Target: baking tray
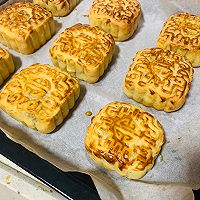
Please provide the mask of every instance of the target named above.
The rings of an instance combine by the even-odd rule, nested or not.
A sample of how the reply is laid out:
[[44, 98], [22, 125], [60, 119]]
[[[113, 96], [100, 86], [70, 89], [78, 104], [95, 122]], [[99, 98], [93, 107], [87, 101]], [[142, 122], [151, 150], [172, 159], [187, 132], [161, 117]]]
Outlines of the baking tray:
[[2, 5], [9, 0], [0, 0], [0, 5]]
[[11, 140], [0, 130], [0, 154], [4, 156], [35, 177], [41, 181], [55, 190], [68, 199], [78, 200], [82, 200], [86, 199], [90, 200], [100, 200], [98, 193], [94, 184], [90, 176], [89, 175], [77, 172], [64, 172], [54, 166], [48, 162], [42, 159], [33, 153], [29, 151], [22, 146], [16, 143]]
[[[45, 184], [52, 188], [68, 199], [81, 200], [88, 199], [95, 200], [99, 200], [100, 198], [97, 191], [95, 186], [90, 176], [89, 175], [77, 172], [64, 172], [43, 159], [39, 157], [35, 154], [26, 149], [21, 145], [16, 143], [11, 140], [4, 134], [2, 130], [0, 130], [0, 154], [7, 158], [14, 163], [41, 181]], [[9, 0], [0, 0], [0, 5], [2, 5]]]

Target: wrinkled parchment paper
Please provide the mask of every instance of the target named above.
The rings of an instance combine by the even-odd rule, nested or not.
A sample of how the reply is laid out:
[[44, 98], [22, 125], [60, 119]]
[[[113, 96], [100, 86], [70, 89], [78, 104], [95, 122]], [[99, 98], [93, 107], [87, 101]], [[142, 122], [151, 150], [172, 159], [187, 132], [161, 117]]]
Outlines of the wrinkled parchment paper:
[[[80, 81], [81, 87], [81, 92], [80, 97], [64, 122], [51, 134], [45, 135], [31, 129], [18, 122], [10, 117], [2, 111], [0, 111], [0, 128], [11, 138], [65, 171], [77, 170], [92, 175], [100, 195], [102, 199], [178, 199], [192, 199], [191, 188], [200, 188], [200, 103], [200, 68], [195, 70], [192, 86], [185, 104], [180, 110], [172, 113], [167, 113], [143, 106], [126, 97], [122, 90], [122, 83], [134, 56], [136, 52], [144, 48], [156, 46], [156, 40], [163, 25], [168, 16], [177, 12], [188, 12], [200, 16], [200, 0], [193, 1], [179, 0], [140, 0], [143, 15], [138, 29], [128, 41], [116, 43], [116, 51], [110, 66], [101, 79], [96, 84], [90, 84]], [[90, 122], [90, 118], [85, 115], [85, 111], [91, 111], [95, 116], [99, 109], [111, 101], [124, 101], [141, 106], [144, 110], [149, 112], [155, 116], [164, 127], [166, 141], [161, 153], [158, 157], [154, 167], [143, 178], [138, 181], [129, 180], [95, 165], [89, 158], [84, 148], [84, 140], [86, 133], [86, 129]], [[57, 34], [36, 52], [30, 55], [23, 55], [12, 50], [9, 50], [13, 57], [18, 71], [34, 63], [47, 63], [52, 65], [49, 54], [49, 49], [52, 43], [64, 29], [78, 23], [88, 23], [87, 15], [93, 0], [82, 0], [72, 12], [68, 16], [60, 18], [55, 18], [57, 30]]]

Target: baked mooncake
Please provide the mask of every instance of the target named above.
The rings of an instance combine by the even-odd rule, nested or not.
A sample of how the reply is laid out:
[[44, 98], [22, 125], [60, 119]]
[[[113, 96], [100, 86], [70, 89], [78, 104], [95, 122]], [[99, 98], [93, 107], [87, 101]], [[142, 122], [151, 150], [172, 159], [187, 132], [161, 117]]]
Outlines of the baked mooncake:
[[127, 74], [125, 78], [124, 85], [124, 91], [127, 96], [134, 99], [134, 100], [147, 106], [153, 107], [159, 110], [163, 110], [167, 112], [171, 112], [179, 109], [184, 103], [187, 95], [189, 91], [193, 76], [193, 69], [191, 63], [185, 60], [185, 58], [180, 55], [168, 50], [164, 50], [160, 48], [149, 48], [138, 52], [131, 65]]
[[88, 25], [78, 24], [66, 29], [56, 40], [50, 49], [50, 53], [53, 64], [61, 69], [69, 72], [73, 76], [85, 81], [89, 83], [93, 83], [97, 81], [107, 68], [113, 56], [115, 43], [113, 37], [109, 34], [101, 30], [97, 27], [92, 27]]
[[141, 14], [141, 7], [138, 1], [136, 0], [94, 0], [94, 1], [89, 13], [89, 19], [90, 25], [95, 26], [97, 26], [103, 30], [109, 33], [113, 36], [116, 41], [123, 41], [131, 37], [138, 26]]
[[199, 67], [200, 65], [200, 17], [186, 13], [179, 13], [173, 15], [169, 17], [165, 23], [159, 36], [157, 42], [157, 46], [164, 49], [171, 50], [178, 53], [183, 56], [187, 59], [192, 63], [193, 67]]
[[35, 5], [31, 3], [19, 2], [20, 3], [15, 3], [8, 6], [0, 11], [0, 42], [6, 46], [15, 50], [23, 54], [32, 54], [35, 50], [39, 48], [49, 40], [55, 32], [55, 26], [52, 14], [44, 8], [40, 7], [39, 5]]
[[64, 16], [66, 15], [78, 4], [79, 0], [33, 0], [34, 3], [46, 8], [47, 10], [51, 11], [54, 16]]
[[78, 81], [70, 76], [67, 72], [64, 72], [57, 68], [51, 67], [49, 65], [35, 64], [22, 70], [11, 79], [4, 87], [0, 93], [0, 108], [2, 109], [11, 116], [29, 127], [37, 130], [43, 133], [49, 133], [53, 131], [63, 120], [67, 115], [69, 111], [74, 105], [75, 101], [79, 96], [80, 91], [80, 87]]
[[7, 50], [0, 48], [0, 86], [3, 83], [6, 78], [8, 78], [9, 75], [14, 72], [15, 68], [12, 57]]
[[88, 128], [85, 140], [85, 147], [90, 157], [99, 165], [111, 170], [115, 170], [117, 173], [130, 179], [141, 179], [153, 166], [155, 160], [159, 153], [164, 142], [164, 132], [162, 127], [158, 121], [154, 117], [137, 106], [128, 103], [120, 102], [111, 102], [103, 108], [100, 111], [96, 116], [92, 118], [91, 123]]

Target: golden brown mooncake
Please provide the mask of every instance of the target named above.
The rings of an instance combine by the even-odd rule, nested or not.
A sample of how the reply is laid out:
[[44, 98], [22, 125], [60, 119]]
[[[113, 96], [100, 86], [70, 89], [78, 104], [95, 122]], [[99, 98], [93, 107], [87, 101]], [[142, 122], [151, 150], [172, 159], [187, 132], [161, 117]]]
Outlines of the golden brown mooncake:
[[152, 107], [158, 110], [163, 110], [167, 112], [171, 112], [179, 109], [184, 104], [187, 95], [189, 91], [193, 76], [193, 69], [191, 63], [185, 60], [185, 58], [180, 55], [168, 50], [164, 50], [160, 48], [150, 48], [139, 51], [133, 61], [125, 78], [124, 85], [124, 91], [127, 96], [144, 105]]
[[94, 0], [94, 1], [89, 13], [89, 19], [90, 25], [95, 26], [97, 26], [103, 30], [109, 33], [113, 36], [116, 41], [123, 41], [131, 37], [138, 26], [141, 14], [141, 7], [138, 1], [136, 0]]
[[157, 42], [157, 46], [164, 49], [171, 50], [183, 56], [190, 61], [194, 68], [195, 67], [199, 67], [200, 65], [200, 17], [186, 13], [180, 13], [172, 15], [168, 18], [163, 27], [158, 38]]
[[89, 155], [97, 164], [110, 170], [114, 170], [121, 175], [131, 179], [141, 179], [153, 166], [155, 160], [159, 153], [164, 142], [164, 132], [159, 122], [154, 117], [137, 106], [128, 103], [120, 102], [111, 102], [100, 110], [100, 111], [96, 116], [92, 118], [91, 123], [88, 128], [85, 140], [85, 147]]
[[6, 49], [4, 49], [0, 48], [0, 86], [3, 83], [6, 78], [8, 78], [9, 75], [14, 72], [15, 68], [12, 57]]
[[46, 8], [47, 10], [51, 11], [54, 16], [64, 16], [70, 13], [74, 7], [78, 4], [79, 0], [33, 0], [34, 3]]
[[107, 68], [113, 56], [115, 43], [113, 37], [109, 34], [101, 30], [97, 27], [92, 27], [88, 25], [78, 24], [66, 29], [56, 40], [50, 49], [50, 53], [53, 64], [63, 70], [67, 71], [73, 76], [85, 81], [89, 83], [93, 83], [98, 81], [99, 77], [103, 75], [104, 72]]
[[22, 70], [11, 79], [4, 87], [0, 93], [0, 108], [17, 120], [23, 123], [29, 127], [37, 130], [43, 133], [49, 133], [53, 131], [63, 120], [67, 115], [70, 109], [73, 107], [76, 100], [79, 96], [80, 91], [80, 87], [78, 81], [70, 76], [67, 72], [64, 72], [57, 68], [42, 64], [34, 64]]
[[0, 11], [0, 42], [6, 46], [14, 50], [23, 54], [32, 54], [35, 50], [39, 48], [49, 40], [55, 32], [55, 26], [52, 14], [44, 8], [40, 7], [39, 5], [35, 5], [31, 3], [19, 2], [20, 3], [15, 3], [8, 6]]

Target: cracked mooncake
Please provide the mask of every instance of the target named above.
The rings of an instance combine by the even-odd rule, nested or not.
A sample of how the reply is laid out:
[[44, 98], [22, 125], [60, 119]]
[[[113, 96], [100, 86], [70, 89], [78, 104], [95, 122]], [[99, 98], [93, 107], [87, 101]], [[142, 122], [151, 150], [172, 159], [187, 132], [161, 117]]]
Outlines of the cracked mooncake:
[[51, 11], [54, 16], [64, 16], [68, 14], [70, 13], [68, 12], [71, 12], [74, 7], [78, 4], [79, 0], [33, 0], [34, 3], [39, 5], [45, 8], [50, 11]]
[[90, 10], [89, 15], [89, 19], [90, 25], [95, 26], [97, 26], [103, 30], [109, 33], [113, 36], [116, 41], [123, 41], [131, 37], [138, 26], [141, 14], [141, 7], [138, 1], [136, 0], [94, 0], [94, 1]]
[[9, 75], [14, 72], [15, 68], [12, 57], [7, 50], [0, 48], [0, 86], [3, 83], [6, 78], [8, 78]]
[[131, 65], [127, 74], [125, 78], [124, 85], [124, 91], [127, 96], [144, 105], [152, 107], [158, 110], [163, 110], [167, 112], [171, 112], [179, 109], [184, 104], [187, 95], [189, 91], [193, 76], [193, 69], [191, 63], [185, 60], [185, 58], [180, 55], [168, 50], [164, 50], [160, 48], [149, 48], [138, 52]]
[[39, 48], [49, 40], [55, 32], [55, 26], [52, 13], [41, 7], [39, 5], [35, 5], [31, 3], [19, 2], [20, 3], [15, 3], [8, 6], [0, 11], [0, 42], [6, 46], [14, 50], [23, 54], [30, 54]]
[[99, 165], [111, 170], [115, 171], [122, 176], [125, 176], [130, 179], [140, 179], [153, 167], [155, 160], [159, 153], [164, 142], [164, 130], [158, 121], [154, 117], [137, 106], [128, 103], [120, 102], [111, 102], [100, 110], [100, 111], [96, 116], [92, 118], [91, 122], [88, 128], [85, 140], [85, 147], [90, 157]]
[[103, 75], [104, 71], [107, 69], [108, 65], [111, 61], [114, 52], [114, 48], [115, 44], [113, 37], [109, 34], [101, 30], [97, 27], [92, 27], [88, 25], [78, 24], [66, 29], [56, 40], [50, 49], [50, 53], [53, 64], [58, 67], [68, 72], [73, 76], [85, 81], [89, 83], [93, 83], [98, 81], [99, 77]]
[[53, 131], [63, 120], [67, 115], [70, 109], [73, 107], [76, 100], [79, 96], [80, 91], [80, 87], [78, 81], [70, 76], [67, 72], [64, 72], [57, 68], [46, 65], [38, 64], [34, 64], [22, 70], [11, 79], [4, 87], [0, 93], [0, 108], [17, 120], [21, 122], [31, 128], [39, 131], [43, 133], [49, 133]]
[[168, 18], [163, 27], [158, 38], [157, 42], [157, 46], [161, 48], [174, 51], [183, 56], [190, 61], [194, 68], [195, 67], [199, 67], [200, 65], [200, 17], [186, 13], [180, 13], [172, 15]]

